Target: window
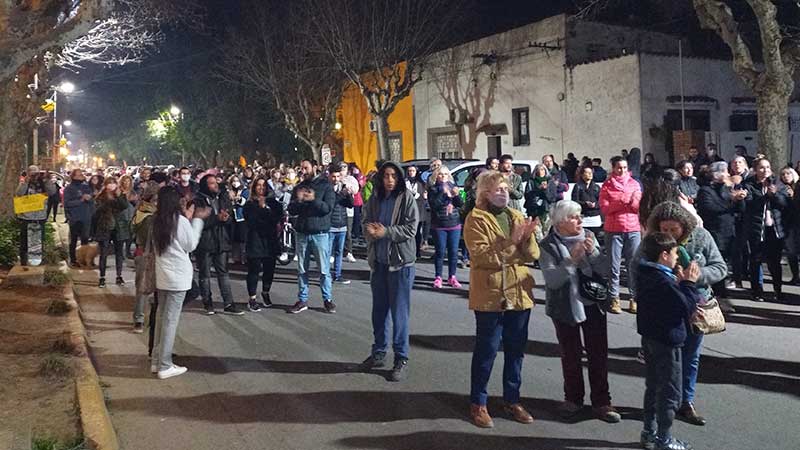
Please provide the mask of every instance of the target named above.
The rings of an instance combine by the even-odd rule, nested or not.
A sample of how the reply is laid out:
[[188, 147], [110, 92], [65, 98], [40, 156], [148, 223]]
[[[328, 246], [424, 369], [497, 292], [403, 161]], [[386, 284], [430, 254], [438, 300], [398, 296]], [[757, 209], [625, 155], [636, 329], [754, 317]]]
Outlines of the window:
[[[710, 131], [710, 110], [685, 110], [684, 113], [686, 127], [685, 130]], [[670, 130], [682, 130], [682, 114], [680, 109], [668, 109], [665, 119], [665, 123]]]
[[516, 146], [530, 145], [530, 139], [529, 114], [529, 108], [518, 108], [512, 109], [513, 123], [513, 145]]
[[461, 151], [459, 141], [458, 134], [454, 132], [447, 132], [445, 133], [438, 133], [433, 136], [434, 155], [442, 159], [452, 159], [461, 157]]
[[730, 117], [729, 127], [730, 131], [758, 131], [758, 119], [756, 111], [735, 111]]
[[390, 159], [394, 161], [402, 161], [402, 132], [390, 132], [389, 135], [389, 147]]

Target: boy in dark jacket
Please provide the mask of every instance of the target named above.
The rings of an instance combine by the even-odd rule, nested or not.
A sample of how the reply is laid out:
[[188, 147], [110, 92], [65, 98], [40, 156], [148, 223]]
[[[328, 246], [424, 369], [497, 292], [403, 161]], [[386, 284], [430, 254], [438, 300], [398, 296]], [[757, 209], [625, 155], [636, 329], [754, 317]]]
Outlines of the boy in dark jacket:
[[[678, 244], [673, 237], [664, 233], [654, 232], [647, 235], [641, 244], [644, 258], [640, 263], [637, 296], [639, 300], [637, 319], [637, 328], [642, 340], [646, 364], [646, 389], [644, 397], [644, 428], [640, 437], [642, 446], [647, 449], [666, 450], [686, 450], [692, 447], [671, 437], [671, 428], [677, 408], [681, 404], [682, 386], [682, 347], [687, 335], [687, 322], [694, 313], [700, 294], [694, 285], [701, 273], [697, 262], [692, 262], [685, 270], [676, 265], [678, 258]], [[677, 272], [673, 275], [673, 266]]]
[[341, 284], [350, 284], [350, 281], [342, 278], [342, 259], [344, 251], [347, 232], [347, 226], [348, 220], [347, 213], [347, 209], [353, 207], [354, 198], [353, 194], [342, 181], [342, 172], [334, 172], [329, 173], [329, 179], [335, 194], [335, 202], [333, 210], [331, 214], [331, 224], [329, 234], [331, 259], [333, 263], [333, 282]]

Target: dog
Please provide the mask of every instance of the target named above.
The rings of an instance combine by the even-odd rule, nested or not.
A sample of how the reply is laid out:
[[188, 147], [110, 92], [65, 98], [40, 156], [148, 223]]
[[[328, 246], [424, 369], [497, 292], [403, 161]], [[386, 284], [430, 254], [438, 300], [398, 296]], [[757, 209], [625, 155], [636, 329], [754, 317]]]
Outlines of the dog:
[[95, 267], [94, 260], [99, 253], [99, 249], [98, 244], [93, 242], [85, 245], [82, 245], [76, 249], [76, 262], [80, 268], [90, 268]]

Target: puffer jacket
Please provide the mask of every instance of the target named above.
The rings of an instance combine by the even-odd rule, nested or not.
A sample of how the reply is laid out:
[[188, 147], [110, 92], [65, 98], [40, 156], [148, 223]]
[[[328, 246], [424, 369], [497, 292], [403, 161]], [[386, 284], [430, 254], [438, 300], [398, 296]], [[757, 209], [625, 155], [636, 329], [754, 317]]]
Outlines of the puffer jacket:
[[342, 228], [347, 226], [348, 219], [347, 214], [347, 208], [352, 208], [354, 205], [354, 198], [352, 194], [346, 193], [342, 190], [343, 186], [342, 185], [337, 193], [334, 188], [335, 201], [333, 210], [331, 214], [330, 223], [330, 228]]
[[[325, 176], [321, 175], [311, 180], [305, 180], [298, 184], [294, 189], [291, 201], [288, 208], [289, 214], [298, 216], [294, 227], [297, 232], [304, 234], [310, 234], [327, 233], [331, 227], [331, 214], [334, 208], [335, 200], [335, 195], [329, 182]], [[302, 188], [307, 188], [313, 190], [315, 194], [315, 200], [306, 202], [298, 200], [295, 193]]]
[[[460, 226], [460, 217], [459, 210], [463, 205], [463, 201], [461, 195], [456, 195], [452, 197], [448, 197], [444, 192], [445, 185], [438, 183], [430, 188], [428, 192], [428, 200], [431, 210], [431, 225], [432, 229], [453, 228]], [[451, 189], [453, 185], [448, 183]]]
[[751, 241], [760, 242], [765, 240], [766, 227], [764, 223], [764, 214], [765, 208], [770, 210], [774, 223], [773, 229], [778, 239], [784, 238], [786, 234], [783, 219], [783, 215], [790, 205], [785, 186], [777, 182], [774, 177], [770, 177], [772, 181], [779, 190], [773, 195], [763, 193], [762, 185], [753, 176], [744, 181], [744, 186], [748, 193], [745, 200], [746, 208], [742, 217], [744, 229], [746, 233], [745, 238]]
[[[212, 194], [201, 188], [195, 197], [195, 201], [199, 207], [207, 207], [212, 209], [211, 214], [204, 221], [203, 231], [199, 243], [195, 249], [199, 252], [205, 252], [213, 254], [231, 251], [232, 247], [229, 226], [228, 226], [233, 220], [232, 208], [227, 194], [222, 193]], [[218, 215], [222, 210], [226, 210], [231, 214], [226, 222], [219, 220]]]
[[123, 240], [130, 237], [130, 233], [129, 228], [125, 231], [121, 228], [131, 226], [124, 219], [124, 212], [130, 204], [127, 198], [123, 194], [113, 199], [108, 199], [104, 194], [96, 199], [96, 210], [94, 214], [94, 239], [98, 241], [106, 241], [112, 238], [112, 232], [117, 231], [117, 240]]
[[[582, 212], [581, 212], [584, 217], [591, 217], [600, 215], [599, 198], [601, 188], [592, 180], [589, 184], [581, 180], [575, 184], [571, 194], [572, 200], [576, 202], [581, 206]], [[594, 207], [590, 207], [588, 203], [594, 203]]]
[[[525, 265], [539, 258], [540, 252], [533, 233], [528, 241], [518, 246], [514, 245], [504, 233], [493, 214], [486, 210], [476, 207], [467, 217], [464, 228], [464, 239], [470, 254], [471, 266], [470, 275], [469, 310], [489, 312], [505, 311], [502, 304], [503, 297], [508, 300], [510, 310], [525, 310], [534, 307], [533, 291], [535, 283], [532, 273]], [[524, 214], [510, 207], [506, 209], [511, 215], [511, 229], [522, 225], [525, 220]]]
[[680, 192], [692, 199], [696, 198], [699, 192], [700, 187], [695, 176], [691, 177], [683, 177], [677, 182], [677, 186]]
[[604, 226], [604, 231], [617, 233], [628, 232], [637, 232], [641, 230], [638, 216], [639, 204], [642, 196], [640, 184], [627, 173], [623, 177], [613, 176], [604, 183], [600, 191], [599, 202], [601, 211], [605, 217]]

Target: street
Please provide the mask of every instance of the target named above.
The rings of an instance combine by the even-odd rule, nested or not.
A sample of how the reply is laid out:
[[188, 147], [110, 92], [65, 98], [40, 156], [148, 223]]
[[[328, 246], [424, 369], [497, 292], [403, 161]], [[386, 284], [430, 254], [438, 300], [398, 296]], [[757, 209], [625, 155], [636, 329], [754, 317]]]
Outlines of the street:
[[[433, 265], [428, 258], [418, 263], [412, 306], [410, 370], [408, 379], [397, 384], [386, 381], [387, 372], [360, 373], [356, 365], [368, 355], [372, 337], [370, 321], [371, 299], [366, 262], [362, 259], [343, 268], [352, 285], [334, 285], [338, 314], [323, 314], [318, 286], [312, 286], [311, 309], [296, 316], [284, 313], [297, 296], [294, 264], [279, 268], [272, 291], [274, 308], [238, 317], [224, 315], [204, 316], [199, 300], [184, 307], [175, 348], [176, 363], [190, 368], [188, 374], [160, 382], [148, 372], [147, 336], [130, 332], [134, 274], [128, 266], [125, 271], [126, 286], [96, 287], [97, 271], [72, 270], [97, 369], [106, 390], [107, 404], [123, 450], [154, 449], [448, 449], [539, 449], [638, 448], [644, 367], [635, 360], [639, 339], [633, 314], [609, 315], [609, 379], [613, 403], [623, 415], [622, 423], [611, 425], [592, 418], [589, 408], [576, 422], [565, 423], [554, 412], [563, 395], [560, 363], [552, 322], [544, 315], [543, 292], [537, 288], [523, 375], [523, 403], [537, 419], [531, 426], [511, 422], [501, 411], [502, 355], [498, 355], [490, 386], [489, 410], [497, 424], [493, 430], [476, 429], [468, 420], [470, 363], [475, 322], [466, 302], [468, 282], [461, 291], [431, 289]], [[735, 300], [738, 312], [730, 318], [727, 332], [705, 339], [696, 406], [708, 418], [708, 426], [697, 427], [676, 421], [674, 434], [701, 449], [792, 449], [800, 439], [800, 355], [797, 350], [800, 307]], [[233, 292], [238, 303], [246, 300], [243, 270], [233, 270]], [[798, 288], [788, 289], [797, 304]], [[467, 270], [459, 270], [460, 279], [467, 281]], [[215, 302], [222, 302], [215, 287]]]

